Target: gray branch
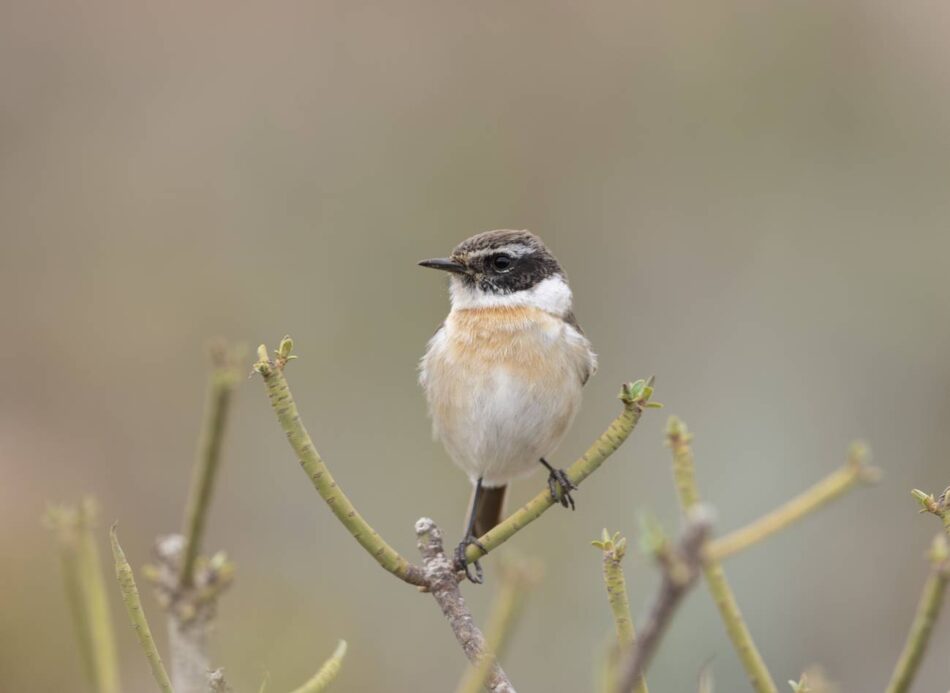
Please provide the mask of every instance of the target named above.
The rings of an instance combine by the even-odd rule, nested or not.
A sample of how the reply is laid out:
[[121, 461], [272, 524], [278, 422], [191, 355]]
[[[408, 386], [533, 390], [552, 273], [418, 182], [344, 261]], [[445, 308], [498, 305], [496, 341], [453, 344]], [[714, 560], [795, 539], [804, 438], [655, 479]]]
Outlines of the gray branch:
[[632, 647], [622, 658], [619, 668], [620, 672], [617, 689], [621, 693], [629, 693], [643, 676], [677, 607], [682, 599], [695, 583], [701, 569], [703, 548], [711, 530], [713, 515], [711, 510], [703, 506], [697, 506], [690, 513], [678, 545], [659, 550], [657, 555], [663, 570], [662, 580], [644, 624], [638, 631], [638, 638]]
[[214, 626], [218, 598], [231, 582], [232, 568], [221, 553], [197, 568], [191, 585], [185, 587], [180, 579], [181, 564], [185, 542], [183, 535], [174, 534], [158, 538], [155, 547], [156, 564], [152, 568], [151, 578], [160, 604], [166, 612], [168, 633], [172, 684], [176, 693], [204, 693], [228, 690], [220, 670], [212, 672], [208, 650], [209, 638]]
[[[423, 559], [424, 569], [428, 589], [441, 608], [466, 656], [476, 666], [486, 655], [486, 641], [481, 631], [476, 625], [460, 591], [457, 573], [451, 559], [447, 558], [444, 551], [441, 531], [431, 518], [421, 518], [415, 525], [419, 549]], [[494, 661], [484, 684], [491, 693], [516, 693], [514, 688], [499, 665]]]

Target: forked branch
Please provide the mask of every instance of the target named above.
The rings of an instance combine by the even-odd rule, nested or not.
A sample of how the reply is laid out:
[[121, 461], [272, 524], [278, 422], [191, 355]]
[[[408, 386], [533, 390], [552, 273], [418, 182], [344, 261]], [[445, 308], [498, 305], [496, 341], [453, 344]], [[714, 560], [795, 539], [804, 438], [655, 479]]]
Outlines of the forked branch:
[[643, 682], [644, 674], [677, 607], [697, 579], [703, 560], [703, 546], [711, 530], [713, 513], [700, 505], [692, 508], [688, 513], [687, 523], [677, 546], [673, 547], [664, 539], [652, 542], [651, 552], [655, 555], [663, 570], [662, 580], [637, 640], [632, 648], [628, 647], [620, 666], [620, 673], [617, 689], [618, 693], [628, 693]]
[[[406, 559], [387, 543], [363, 517], [333, 478], [327, 466], [318, 453], [301, 419], [284, 373], [285, 365], [293, 358], [293, 341], [285, 336], [271, 360], [264, 344], [258, 348], [258, 359], [253, 368], [263, 378], [271, 404], [292, 448], [314, 487], [340, 522], [346, 527], [361, 546], [387, 571], [413, 585], [426, 586], [424, 571]], [[632, 433], [644, 409], [661, 406], [650, 401], [653, 390], [651, 382], [641, 380], [624, 386], [620, 396], [625, 409], [583, 456], [566, 470], [571, 481], [577, 486], [598, 468]], [[547, 488], [479, 539], [484, 552], [474, 546], [469, 547], [465, 558], [470, 562], [495, 549], [544, 513], [554, 502]]]

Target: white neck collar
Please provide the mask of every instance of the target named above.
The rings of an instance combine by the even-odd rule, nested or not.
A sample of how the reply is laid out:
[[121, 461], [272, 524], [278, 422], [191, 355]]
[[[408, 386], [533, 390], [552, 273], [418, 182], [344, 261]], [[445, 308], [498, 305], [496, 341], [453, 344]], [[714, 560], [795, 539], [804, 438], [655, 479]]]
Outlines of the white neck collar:
[[460, 310], [479, 308], [524, 306], [537, 308], [561, 317], [569, 313], [572, 307], [572, 292], [563, 276], [558, 274], [548, 277], [529, 289], [506, 294], [497, 294], [482, 291], [475, 287], [465, 283], [461, 278], [452, 276], [450, 282], [450, 296], [453, 309]]

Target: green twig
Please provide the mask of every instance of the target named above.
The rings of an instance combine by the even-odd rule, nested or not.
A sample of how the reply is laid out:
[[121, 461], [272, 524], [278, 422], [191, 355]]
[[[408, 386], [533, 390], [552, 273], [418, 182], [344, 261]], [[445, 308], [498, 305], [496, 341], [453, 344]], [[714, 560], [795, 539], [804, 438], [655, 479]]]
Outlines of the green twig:
[[233, 392], [239, 376], [237, 364], [241, 358], [241, 350], [229, 351], [225, 345], [215, 345], [211, 350], [213, 369], [209, 378], [207, 400], [185, 516], [183, 531], [185, 546], [179, 580], [182, 587], [189, 587], [193, 584], [195, 562], [200, 550], [214, 483], [221, 455], [222, 442]]
[[[640, 380], [624, 385], [619, 396], [625, 409], [578, 460], [565, 470], [568, 478], [577, 487], [595, 471], [621, 446], [634, 430], [644, 410], [663, 406], [650, 400], [654, 390], [652, 378], [648, 380]], [[465, 558], [470, 563], [497, 548], [526, 526], [538, 518], [556, 502], [552, 498], [549, 490], [546, 488], [492, 529], [478, 538], [478, 545], [472, 544], [467, 548]]]
[[[425, 575], [419, 567], [412, 564], [388, 544], [361, 515], [333, 478], [317, 451], [301, 419], [284, 374], [286, 363], [293, 359], [293, 341], [285, 336], [271, 360], [264, 345], [258, 348], [258, 359], [253, 369], [262, 376], [273, 408], [289, 442], [314, 487], [343, 525], [384, 569], [411, 584], [426, 586]], [[649, 400], [653, 392], [652, 381], [641, 380], [624, 386], [620, 396], [625, 409], [584, 455], [566, 470], [571, 481], [577, 486], [592, 473], [622, 444], [634, 429], [644, 409], [662, 406]], [[485, 553], [470, 545], [465, 558], [471, 562], [502, 544], [527, 525], [542, 515], [554, 503], [547, 488], [478, 540], [485, 549]]]
[[[624, 573], [621, 562], [625, 554], [627, 540], [618, 533], [612, 535], [604, 528], [600, 541], [592, 541], [593, 545], [601, 549], [603, 553], [603, 576], [609, 604], [615, 627], [618, 651], [625, 652], [633, 646], [636, 636], [630, 608]], [[647, 682], [642, 676], [634, 688], [635, 693], [648, 693]]]
[[[705, 578], [726, 628], [727, 633], [753, 687], [759, 693], [777, 693], [777, 688], [758, 650], [746, 625], [720, 563], [707, 557], [704, 566]], [[667, 439], [673, 454], [673, 473], [681, 505], [687, 513], [701, 501], [695, 479], [693, 454], [690, 442], [692, 438], [684, 424], [675, 417], [670, 417], [667, 430]]]
[[526, 592], [540, 580], [542, 570], [540, 564], [534, 561], [518, 561], [504, 564], [501, 571], [500, 582], [490, 610], [485, 629], [486, 649], [476, 664], [469, 664], [457, 689], [458, 693], [477, 693], [482, 690], [489, 675], [493, 664], [504, 655], [513, 628], [524, 606]]
[[156, 646], [144, 612], [142, 608], [140, 597], [136, 586], [132, 569], [118, 541], [115, 524], [110, 531], [110, 537], [115, 565], [115, 573], [130, 621], [150, 666], [153, 676], [163, 693], [172, 693], [172, 686]]
[[254, 370], [261, 375], [265, 383], [270, 401], [280, 424], [297, 456], [300, 464], [310, 479], [314, 487], [338, 519], [350, 532], [357, 541], [384, 569], [411, 584], [422, 586], [426, 584], [424, 573], [402, 556], [385, 541], [361, 515], [333, 478], [329, 470], [316, 450], [299, 414], [284, 374], [284, 367], [292, 357], [293, 341], [286, 336], [280, 343], [273, 362], [269, 357], [265, 346], [261, 345], [258, 350], [258, 360], [254, 365]]
[[927, 647], [936, 620], [939, 614], [950, 577], [950, 553], [946, 536], [940, 533], [934, 540], [930, 554], [932, 567], [921, 596], [913, 623], [903, 650], [885, 693], [904, 693], [909, 690]]
[[950, 536], [950, 486], [936, 498], [932, 495], [926, 493], [918, 489], [912, 490], [912, 494], [921, 506], [921, 512], [926, 512], [934, 515], [938, 517], [942, 520], [944, 528], [948, 536]]
[[345, 640], [340, 640], [337, 647], [331, 657], [325, 661], [316, 674], [304, 684], [291, 693], [319, 693], [327, 689], [330, 684], [337, 676], [342, 666], [342, 662], [347, 650], [347, 644]]
[[93, 532], [97, 524], [97, 510], [95, 500], [86, 497], [77, 507], [51, 507], [45, 516], [46, 524], [55, 533], [59, 546], [65, 590], [73, 618], [79, 649], [90, 688], [97, 693], [119, 693], [119, 680], [115, 638], [99, 552]]
[[847, 462], [842, 468], [836, 470], [801, 494], [793, 498], [771, 512], [748, 525], [711, 542], [706, 550], [708, 559], [720, 561], [764, 540], [859, 485], [874, 483], [880, 476], [880, 470], [866, 465], [867, 451], [866, 446], [855, 442], [849, 450]]

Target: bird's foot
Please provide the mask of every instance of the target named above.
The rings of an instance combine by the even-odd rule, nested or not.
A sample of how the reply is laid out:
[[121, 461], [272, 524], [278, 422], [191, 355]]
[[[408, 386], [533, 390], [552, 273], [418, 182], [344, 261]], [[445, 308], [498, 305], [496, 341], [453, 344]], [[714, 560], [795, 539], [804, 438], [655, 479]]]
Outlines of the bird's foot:
[[[455, 566], [456, 570], [464, 572], [467, 579], [471, 582], [477, 584], [483, 584], [483, 573], [482, 568], [478, 560], [473, 561], [469, 564], [466, 558], [466, 551], [468, 546], [473, 545], [479, 548], [483, 554], [489, 553], [474, 535], [468, 535], [460, 542], [455, 551]], [[471, 573], [470, 567], [475, 567], [475, 575]]]
[[549, 471], [549, 476], [547, 481], [551, 497], [554, 502], [559, 503], [566, 508], [575, 509], [575, 503], [570, 492], [577, 488], [562, 469], [555, 469], [542, 458], [541, 462]]

